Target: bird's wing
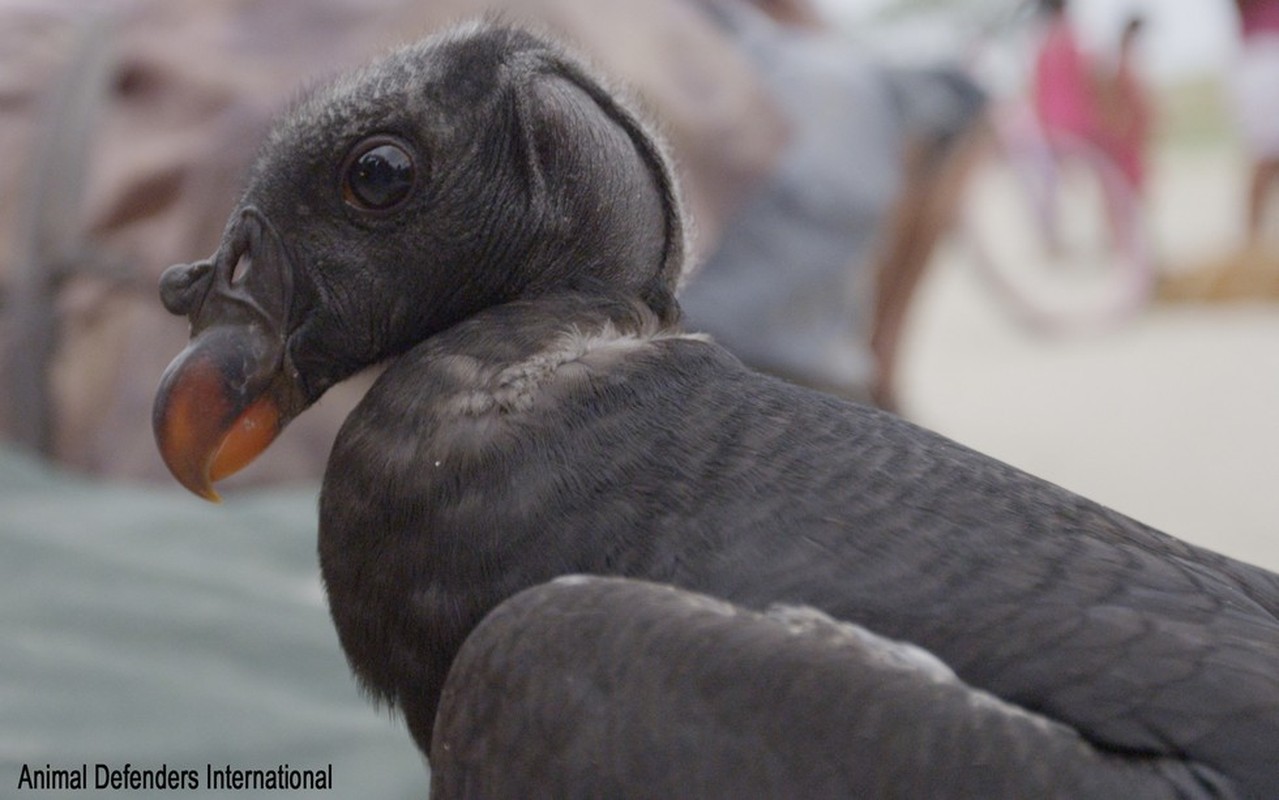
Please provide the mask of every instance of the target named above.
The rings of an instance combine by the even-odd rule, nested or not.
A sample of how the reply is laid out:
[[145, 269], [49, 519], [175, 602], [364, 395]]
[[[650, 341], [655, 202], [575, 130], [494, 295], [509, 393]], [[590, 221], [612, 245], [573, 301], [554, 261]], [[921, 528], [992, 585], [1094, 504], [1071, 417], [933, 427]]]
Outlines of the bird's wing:
[[[803, 473], [820, 487], [785, 516], [790, 536], [741, 535], [713, 572], [685, 583], [758, 609], [780, 599], [810, 605], [884, 635], [918, 644], [936, 653], [968, 683], [1075, 728], [1094, 745], [1112, 750], [1198, 760], [1242, 779], [1244, 789], [1262, 795], [1279, 784], [1279, 625], [1275, 576], [1185, 544], [1113, 511], [888, 415], [846, 406], [836, 409], [825, 401], [752, 377], [755, 398], [797, 396], [789, 432], [771, 434], [766, 474]], [[740, 386], [731, 395], [749, 396]]]
[[938, 798], [1113, 797], [1135, 798], [1231, 796], [1231, 784], [1211, 769], [1174, 758], [1116, 755], [1096, 748], [1072, 729], [967, 686], [930, 654], [804, 608], [779, 608], [762, 615], [698, 594], [631, 580], [571, 577], [528, 590], [500, 605], [469, 637], [449, 674], [435, 728], [431, 756], [434, 796], [801, 797], [934, 797]]

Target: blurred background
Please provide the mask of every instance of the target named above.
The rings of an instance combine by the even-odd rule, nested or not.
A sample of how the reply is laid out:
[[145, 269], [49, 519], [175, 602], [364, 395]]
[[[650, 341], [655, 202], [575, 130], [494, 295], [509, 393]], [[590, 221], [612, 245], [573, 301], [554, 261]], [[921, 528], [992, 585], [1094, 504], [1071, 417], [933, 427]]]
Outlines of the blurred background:
[[[1125, 20], [1140, 14], [1147, 21], [1136, 54], [1151, 111], [1145, 182], [1140, 202], [1156, 284], [1150, 302], [1117, 323], [1065, 337], [1034, 336], [999, 308], [958, 235], [941, 245], [915, 299], [903, 345], [900, 393], [908, 417], [1184, 538], [1269, 567], [1279, 568], [1275, 522], [1279, 519], [1279, 501], [1267, 487], [1279, 470], [1279, 315], [1274, 304], [1279, 271], [1274, 252], [1279, 201], [1269, 200], [1261, 242], [1249, 245], [1248, 211], [1253, 152], [1238, 118], [1234, 83], [1244, 56], [1236, 4], [1214, 0], [1185, 0], [1176, 4], [1130, 0], [1071, 0], [1068, 12], [1084, 52], [1097, 62], [1113, 62]], [[828, 3], [857, 41], [887, 43], [886, 52], [918, 52], [906, 44], [953, 54], [985, 12], [1007, 5], [991, 2], [947, 3]], [[1015, 54], [984, 84], [1000, 99], [1032, 88], [1033, 75], [1015, 65], [1033, 63], [1034, 25], [1029, 38], [1010, 45]], [[1271, 177], [1267, 193], [1279, 196], [1279, 185]]]
[[1279, 200], [1279, 141], [1276, 78], [1279, 14], [1268, 0], [1073, 0], [1063, 3], [1010, 0], [314, 0], [190, 0], [7, 0], [0, 4], [0, 341], [0, 792], [16, 787], [20, 768], [130, 762], [139, 767], [334, 767], [335, 797], [421, 797], [427, 772], [400, 723], [359, 695], [329, 622], [314, 552], [317, 484], [336, 428], [371, 378], [338, 387], [294, 423], [260, 461], [233, 479], [219, 508], [185, 494], [167, 475], [150, 437], [150, 403], [161, 371], [186, 341], [186, 323], [163, 312], [154, 289], [163, 268], [211, 255], [269, 121], [307, 86], [403, 42], [494, 7], [562, 38], [632, 96], [669, 141], [696, 224], [698, 268], [681, 295], [688, 319], [761, 369], [897, 413], [1192, 542], [1279, 570], [1279, 494], [1268, 485], [1279, 473]]

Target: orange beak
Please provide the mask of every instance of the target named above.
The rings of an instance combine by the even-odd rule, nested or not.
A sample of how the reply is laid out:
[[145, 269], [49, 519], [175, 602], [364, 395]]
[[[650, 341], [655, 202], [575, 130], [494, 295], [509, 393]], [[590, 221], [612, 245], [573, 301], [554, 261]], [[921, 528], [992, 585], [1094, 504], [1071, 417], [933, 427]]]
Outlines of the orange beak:
[[161, 379], [153, 411], [153, 429], [162, 458], [176, 479], [191, 492], [216, 503], [221, 499], [212, 484], [243, 469], [268, 447], [292, 415], [294, 392], [279, 367], [279, 346], [255, 335], [252, 327], [215, 327], [201, 333], [170, 365]]
[[285, 364], [287, 318], [291, 306], [293, 273], [287, 250], [273, 227], [256, 207], [246, 206], [234, 217], [223, 244], [212, 259], [194, 264], [178, 264], [165, 271], [160, 280], [160, 299], [170, 312], [189, 317], [193, 338], [162, 375], [153, 410], [153, 430], [164, 462], [179, 482], [193, 493], [214, 502], [220, 499], [212, 484], [241, 470], [268, 447], [285, 425], [308, 405], [298, 378]]

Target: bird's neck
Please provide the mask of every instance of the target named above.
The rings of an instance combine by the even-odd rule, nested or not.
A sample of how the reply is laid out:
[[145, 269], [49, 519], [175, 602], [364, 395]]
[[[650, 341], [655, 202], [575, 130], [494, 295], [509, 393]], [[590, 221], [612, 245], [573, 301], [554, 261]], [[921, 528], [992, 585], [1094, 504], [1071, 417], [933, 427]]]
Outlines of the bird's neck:
[[568, 292], [523, 299], [490, 308], [429, 339], [401, 357], [387, 370], [386, 382], [415, 387], [415, 392], [384, 391], [374, 396], [370, 404], [392, 405], [406, 435], [434, 428], [447, 439], [455, 428], [464, 428], [492, 413], [505, 423], [510, 412], [528, 412], [537, 407], [544, 411], [586, 388], [587, 377], [603, 375], [628, 358], [662, 340], [674, 338], [706, 339], [703, 335], [687, 333], [663, 321], [641, 300], [620, 296]]
[[[573, 560], [572, 541], [547, 540], [537, 522], [537, 510], [553, 507], [567, 486], [581, 481], [569, 467], [552, 463], [565, 435], [588, 436], [589, 418], [621, 400], [604, 400], [600, 386], [626, 386], [628, 367], [672, 338], [702, 338], [665, 325], [641, 300], [579, 293], [548, 294], [493, 307], [417, 345], [391, 363], [346, 422], [334, 446], [321, 499], [320, 556], [336, 625], [356, 672], [376, 694], [403, 705], [411, 724], [428, 732], [436, 691], [452, 654], [467, 631], [498, 601], [529, 585], [582, 568]], [[415, 701], [405, 687], [429, 687]]]
[[603, 290], [581, 291], [551, 291], [488, 308], [424, 342], [420, 347], [430, 354], [463, 354], [499, 361], [519, 361], [550, 348], [567, 336], [576, 337], [593, 335], [622, 339], [650, 339], [682, 334], [678, 325], [661, 318], [639, 298]]

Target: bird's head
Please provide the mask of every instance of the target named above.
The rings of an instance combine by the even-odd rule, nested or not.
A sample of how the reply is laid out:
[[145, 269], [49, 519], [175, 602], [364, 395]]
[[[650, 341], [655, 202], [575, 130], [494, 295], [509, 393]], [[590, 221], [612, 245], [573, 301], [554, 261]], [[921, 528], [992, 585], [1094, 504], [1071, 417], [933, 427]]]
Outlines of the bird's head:
[[489, 306], [554, 291], [627, 292], [670, 321], [679, 314], [673, 295], [685, 260], [685, 237], [677, 195], [666, 157], [638, 120], [575, 61], [536, 36], [501, 26], [475, 25], [403, 49], [310, 95], [276, 124], [216, 252], [209, 260], [169, 268], [161, 279], [160, 295], [169, 311], [190, 317], [191, 340], [162, 376], [153, 412], [154, 431], [165, 462], [184, 487], [215, 500], [212, 483], [241, 469], [268, 446], [284, 425], [336, 383], [365, 367], [395, 355]]

